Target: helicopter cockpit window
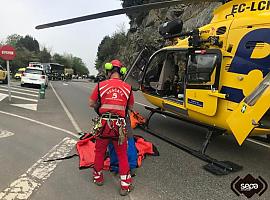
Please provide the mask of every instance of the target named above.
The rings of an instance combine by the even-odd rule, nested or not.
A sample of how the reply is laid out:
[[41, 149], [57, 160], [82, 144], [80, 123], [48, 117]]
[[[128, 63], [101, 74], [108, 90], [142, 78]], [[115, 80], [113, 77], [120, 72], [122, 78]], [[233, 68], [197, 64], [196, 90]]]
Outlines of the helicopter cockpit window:
[[[172, 50], [168, 50], [160, 52], [153, 57], [150, 62], [147, 69], [143, 85], [145, 90], [150, 93], [164, 98], [169, 98], [176, 99], [180, 96], [183, 98], [184, 94], [184, 88], [186, 63], [186, 55], [187, 51], [183, 50], [179, 51]], [[181, 93], [182, 95], [178, 95]]]
[[144, 86], [150, 93], [151, 91], [155, 92], [160, 88], [159, 84], [159, 80], [161, 72], [162, 71], [166, 56], [166, 53], [164, 52], [160, 52], [154, 56], [151, 60], [148, 66], [145, 76], [144, 82]]
[[211, 81], [211, 76], [215, 68], [217, 62], [218, 56], [215, 54], [197, 54], [193, 55], [190, 55], [189, 57], [188, 64], [188, 68], [187, 79], [188, 83], [197, 84], [207, 83], [207, 82]]

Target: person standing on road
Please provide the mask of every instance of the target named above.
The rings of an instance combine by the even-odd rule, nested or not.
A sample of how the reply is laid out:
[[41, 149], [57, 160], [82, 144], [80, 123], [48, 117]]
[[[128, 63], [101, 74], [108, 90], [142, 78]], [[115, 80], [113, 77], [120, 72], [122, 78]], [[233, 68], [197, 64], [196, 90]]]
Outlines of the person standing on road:
[[89, 103], [90, 107], [96, 108], [100, 116], [99, 122], [101, 127], [96, 140], [96, 146], [93, 177], [93, 182], [100, 186], [104, 184], [104, 179], [102, 171], [104, 163], [104, 157], [109, 143], [112, 142], [116, 152], [119, 162], [120, 186], [120, 195], [125, 196], [133, 189], [127, 153], [127, 131], [125, 118], [127, 114], [128, 109], [133, 110], [134, 98], [131, 87], [130, 85], [121, 80], [121, 76], [125, 74], [127, 70], [126, 69], [119, 60], [114, 60], [105, 64], [105, 69], [109, 79], [98, 83], [94, 89], [89, 99]]

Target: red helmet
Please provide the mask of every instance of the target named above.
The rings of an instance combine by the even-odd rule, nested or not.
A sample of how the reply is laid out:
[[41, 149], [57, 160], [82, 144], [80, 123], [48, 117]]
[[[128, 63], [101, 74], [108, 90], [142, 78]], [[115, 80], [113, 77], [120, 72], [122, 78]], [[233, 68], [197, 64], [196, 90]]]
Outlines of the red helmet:
[[112, 60], [111, 63], [114, 67], [118, 67], [121, 68], [122, 67], [122, 63], [118, 60]]

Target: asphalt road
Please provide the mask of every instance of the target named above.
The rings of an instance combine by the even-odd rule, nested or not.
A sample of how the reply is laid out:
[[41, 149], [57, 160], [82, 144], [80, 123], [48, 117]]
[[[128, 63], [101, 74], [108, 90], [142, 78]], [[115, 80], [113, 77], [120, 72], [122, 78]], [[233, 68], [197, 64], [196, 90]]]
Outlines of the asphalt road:
[[[270, 145], [262, 145], [247, 141], [240, 147], [236, 143], [233, 137], [227, 136], [221, 136], [212, 141], [207, 151], [210, 156], [220, 160], [228, 160], [243, 166], [243, 170], [224, 176], [216, 176], [204, 170], [203, 167], [206, 163], [153, 136], [139, 129], [134, 130], [135, 134], [141, 135], [155, 144], [160, 153], [159, 157], [146, 157], [141, 168], [137, 168], [137, 175], [134, 179], [136, 189], [125, 198], [118, 195], [118, 179], [110, 173], [105, 173], [105, 184], [102, 188], [95, 185], [91, 182], [91, 170], [78, 170], [78, 158], [48, 164], [44, 164], [43, 160], [53, 157], [70, 154], [74, 152], [73, 146], [76, 139], [76, 132], [83, 131], [89, 131], [91, 127], [91, 119], [96, 114], [88, 108], [87, 101], [94, 84], [86, 82], [52, 82], [53, 88], [49, 87], [46, 92], [46, 99], [38, 99], [36, 111], [26, 109], [10, 105], [6, 98], [0, 102], [0, 128], [6, 137], [0, 137], [0, 178], [0, 199], [35, 199], [40, 200], [55, 199], [59, 200], [90, 199], [164, 199], [247, 199], [242, 196], [238, 197], [231, 189], [231, 182], [238, 176], [244, 178], [248, 173], [256, 178], [260, 176], [270, 184], [270, 163], [269, 159]], [[207, 130], [160, 115], [154, 115], [150, 123], [150, 127], [153, 131], [195, 148], [203, 142]], [[136, 101], [135, 110], [139, 111], [142, 115], [147, 116], [148, 112], [143, 108], [142, 104], [148, 104], [140, 93], [136, 93]], [[11, 104], [27, 104], [34, 103], [22, 99], [13, 99]], [[254, 195], [253, 199], [270, 199], [270, 188], [261, 197]], [[66, 107], [64, 110], [54, 92], [55, 91]]]

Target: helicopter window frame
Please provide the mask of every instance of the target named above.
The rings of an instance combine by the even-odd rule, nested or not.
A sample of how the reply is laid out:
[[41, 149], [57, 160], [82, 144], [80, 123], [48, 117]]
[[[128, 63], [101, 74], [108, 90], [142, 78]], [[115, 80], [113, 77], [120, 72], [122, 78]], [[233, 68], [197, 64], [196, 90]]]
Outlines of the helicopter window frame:
[[[136, 58], [132, 65], [128, 70], [127, 74], [124, 76], [123, 80], [128, 83], [132, 86], [132, 90], [135, 91], [140, 90], [140, 87], [142, 83], [144, 75], [145, 72], [149, 61], [148, 61], [150, 56], [149, 55], [151, 52], [149, 48], [148, 47], [144, 47], [139, 53], [136, 57]], [[144, 62], [146, 63], [143, 63]], [[137, 78], [139, 79], [136, 79]]]
[[[163, 66], [167, 58], [170, 53], [178, 52], [182, 51], [185, 56], [186, 56], [186, 60], [185, 67], [187, 64], [187, 62], [189, 50], [188, 48], [168, 48], [166, 49], [161, 49], [155, 52], [150, 58], [145, 68], [145, 70], [143, 76], [143, 81], [141, 82], [142, 88], [141, 88], [143, 92], [151, 94], [151, 95], [160, 97], [161, 96], [156, 94], [155, 95], [156, 91], [154, 88], [150, 88], [148, 85], [150, 84], [146, 84], [145, 76], [147, 75], [149, 65], [154, 61], [152, 60], [156, 58], [158, 54], [164, 53], [165, 57], [163, 62]], [[184, 71], [185, 75], [186, 75], [186, 70]], [[185, 82], [184, 84], [186, 84]]]
[[[210, 90], [214, 89], [218, 90], [219, 86], [220, 79], [220, 75], [222, 59], [222, 54], [221, 50], [217, 49], [208, 49], [207, 51], [206, 49], [204, 55], [210, 54], [214, 54], [217, 55], [217, 59], [210, 73], [210, 79], [211, 77], [213, 72], [215, 72], [215, 79], [213, 84], [205, 84], [205, 82], [199, 82], [201, 83], [195, 82], [189, 82], [188, 78], [187, 81], [186, 89], [201, 89]], [[188, 55], [189, 56], [193, 54], [194, 54], [195, 50], [193, 48]], [[186, 76], [188, 77], [188, 70], [187, 68]], [[187, 66], [188, 68], [188, 64], [187, 62]]]

